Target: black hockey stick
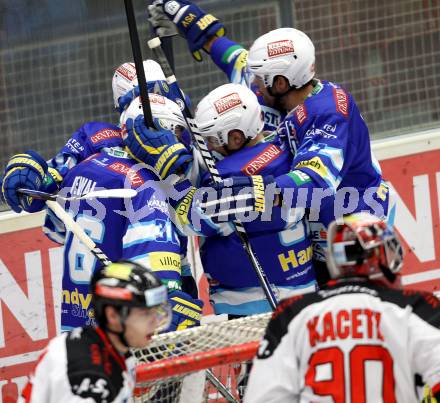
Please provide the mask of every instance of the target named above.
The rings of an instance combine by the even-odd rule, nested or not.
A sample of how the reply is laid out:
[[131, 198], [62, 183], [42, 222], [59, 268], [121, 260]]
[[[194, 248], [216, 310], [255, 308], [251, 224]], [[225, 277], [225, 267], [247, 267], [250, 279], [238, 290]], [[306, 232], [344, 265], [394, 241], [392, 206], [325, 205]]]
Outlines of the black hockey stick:
[[[243, 225], [240, 221], [234, 221], [235, 231], [242, 243], [243, 247], [247, 254], [258, 278], [261, 286], [272, 309], [275, 310], [277, 302], [274, 292], [266, 275], [252, 247], [248, 236]], [[183, 115], [193, 139], [194, 143], [200, 152], [213, 181], [219, 183], [222, 179], [215, 165], [215, 161], [207, 147], [203, 137], [200, 133], [193, 116], [183, 96], [182, 95], [181, 99], [185, 106]], [[173, 71], [161, 47], [161, 39], [157, 37], [148, 41], [148, 45], [153, 52], [157, 61], [160, 65], [167, 79], [168, 85], [177, 87], [178, 94], [182, 94]]]
[[144, 67], [143, 69], [143, 61], [139, 38], [132, 0], [124, 0], [131, 45], [138, 81], [140, 93], [140, 98], [144, 114], [144, 121], [146, 126], [153, 129], [155, 128], [148, 96]]

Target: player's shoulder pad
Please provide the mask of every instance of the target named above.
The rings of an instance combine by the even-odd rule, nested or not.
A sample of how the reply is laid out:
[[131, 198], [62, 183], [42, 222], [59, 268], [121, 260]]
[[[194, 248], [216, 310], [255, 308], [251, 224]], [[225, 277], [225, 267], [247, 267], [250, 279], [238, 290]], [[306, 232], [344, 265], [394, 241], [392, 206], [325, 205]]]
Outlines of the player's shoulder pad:
[[88, 122], [81, 127], [80, 131], [86, 140], [90, 142], [92, 147], [96, 149], [100, 149], [102, 143], [104, 147], [105, 146], [114, 146], [122, 144], [122, 129], [115, 125], [110, 123], [100, 122]]
[[440, 300], [432, 293], [424, 291], [409, 289], [392, 289], [383, 287], [376, 287], [380, 299], [386, 302], [392, 303], [402, 308], [411, 307], [412, 312], [428, 323], [440, 329]]
[[[106, 169], [112, 172], [117, 174], [125, 180], [128, 180], [132, 188], [137, 188], [143, 185], [149, 181], [157, 181], [159, 178], [157, 174], [153, 171], [147, 168], [146, 166], [138, 165], [139, 163], [132, 159], [123, 159], [117, 158], [110, 156], [106, 156], [108, 161], [105, 165]], [[150, 187], [154, 187], [153, 183], [149, 183]]]
[[325, 81], [321, 81], [322, 89], [314, 95], [308, 98], [291, 112], [289, 113], [288, 117], [300, 128], [305, 125], [307, 121], [314, 121], [317, 116], [334, 116], [334, 118], [344, 119], [344, 120], [349, 118], [353, 102], [352, 96], [343, 88], [337, 84]]
[[295, 317], [303, 311], [308, 306], [323, 300], [323, 297], [317, 293], [310, 293], [291, 297], [281, 301], [274, 312], [268, 325], [264, 338], [261, 342], [257, 357], [261, 359], [269, 358], [280, 343], [283, 337], [287, 334], [289, 325]]
[[124, 369], [114, 356], [107, 351], [103, 342], [94, 329], [86, 327], [87, 328], [77, 328], [70, 332], [66, 339], [67, 367], [67, 375], [72, 394], [79, 396], [84, 399], [91, 398], [96, 402], [109, 402], [114, 401], [124, 384], [123, 370]]

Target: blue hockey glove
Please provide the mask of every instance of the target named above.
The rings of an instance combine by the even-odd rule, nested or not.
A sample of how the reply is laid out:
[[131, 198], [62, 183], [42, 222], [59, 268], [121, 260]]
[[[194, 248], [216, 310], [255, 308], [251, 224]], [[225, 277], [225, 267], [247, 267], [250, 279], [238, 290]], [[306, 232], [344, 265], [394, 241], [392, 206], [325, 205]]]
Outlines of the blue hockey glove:
[[183, 223], [186, 223], [191, 210], [195, 208], [199, 209], [204, 215], [208, 217], [215, 223], [222, 223], [230, 221], [239, 220], [243, 214], [255, 211], [261, 213], [265, 212], [269, 208], [273, 206], [273, 202], [267, 198], [271, 196], [274, 197], [276, 189], [276, 184], [273, 176], [267, 176], [253, 175], [255, 176], [235, 177], [227, 178], [216, 184], [198, 189], [191, 186], [188, 181], [183, 181], [176, 184], [175, 189], [185, 196], [176, 201], [170, 198], [170, 202], [172, 206], [176, 211], [178, 219]]
[[172, 323], [168, 331], [183, 330], [195, 326], [199, 326], [202, 315], [202, 309], [204, 304], [202, 300], [193, 298], [187, 293], [180, 291], [173, 291], [169, 293], [169, 302], [171, 306], [173, 315], [172, 319]]
[[[212, 36], [224, 36], [225, 32], [225, 27], [217, 18], [210, 14], [208, 14], [197, 6], [189, 1], [181, 0], [174, 0], [170, 1], [162, 1], [163, 13], [175, 24], [188, 43], [189, 48], [195, 60], [199, 61], [203, 60], [200, 51]], [[163, 18], [160, 14], [159, 10], [153, 10], [153, 7], [157, 8], [161, 6], [160, 2], [155, 2], [155, 4], [149, 8], [151, 22], [156, 31], [159, 36], [170, 36], [171, 32], [169, 26], [165, 23]]]
[[58, 187], [54, 178], [56, 171], [49, 172], [46, 161], [36, 151], [25, 151], [27, 152], [15, 155], [8, 161], [2, 183], [2, 193], [5, 200], [12, 210], [18, 213], [24, 210], [28, 212], [34, 212], [42, 210], [45, 205], [45, 201], [31, 198], [17, 193], [17, 188], [24, 188], [43, 191], [51, 193], [56, 192]]
[[205, 214], [215, 222], [219, 222], [232, 221], [240, 218], [237, 215], [253, 211], [263, 213], [266, 209], [267, 202], [266, 197], [267, 190], [270, 184], [274, 190], [276, 186], [273, 176], [267, 176], [265, 177], [258, 175], [253, 176], [235, 177], [230, 177], [212, 185], [212, 189], [201, 189], [197, 192], [195, 197], [199, 206]]
[[[171, 174], [186, 170], [188, 163], [192, 160], [192, 156], [183, 144], [177, 141], [175, 134], [168, 130], [162, 129], [156, 130], [147, 128], [144, 123], [144, 119], [143, 115], [139, 115], [135, 120], [128, 118], [126, 124], [126, 134], [124, 134], [124, 141], [131, 156], [138, 161], [145, 163], [155, 168], [161, 178], [164, 179]], [[157, 127], [160, 124], [156, 123]]]

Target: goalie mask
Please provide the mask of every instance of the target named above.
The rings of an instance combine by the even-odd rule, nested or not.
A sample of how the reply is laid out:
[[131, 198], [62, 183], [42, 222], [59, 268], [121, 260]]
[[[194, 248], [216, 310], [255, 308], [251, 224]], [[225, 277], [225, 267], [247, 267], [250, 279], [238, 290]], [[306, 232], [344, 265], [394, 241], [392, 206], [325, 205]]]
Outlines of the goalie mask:
[[[119, 108], [119, 98], [138, 85], [137, 75], [136, 71], [135, 64], [130, 62], [131, 63], [125, 63], [119, 66], [114, 73], [112, 81], [113, 97], [115, 108]], [[143, 63], [146, 79], [147, 77], [148, 82], [159, 81], [165, 82], [166, 80], [165, 76], [159, 64], [153, 60], [147, 59]]]
[[247, 62], [250, 72], [262, 79], [266, 88], [270, 91], [276, 76], [282, 76], [287, 79], [291, 88], [297, 89], [302, 87], [310, 81], [315, 75], [315, 49], [313, 44], [309, 37], [303, 32], [293, 28], [281, 28], [269, 32], [256, 39], [249, 51]]
[[[91, 284], [92, 304], [94, 311], [96, 320], [100, 326], [105, 327], [106, 325], [105, 307], [109, 305], [118, 308], [123, 322], [128, 317], [130, 308], [134, 307], [149, 308], [156, 319], [156, 331], [162, 331], [169, 327], [171, 320], [171, 311], [168, 301], [168, 291], [166, 286], [162, 284], [158, 277], [152, 272], [137, 263], [122, 260], [111, 264], [95, 271], [92, 277]], [[119, 337], [124, 341], [122, 332]]]
[[233, 130], [237, 130], [241, 131], [247, 140], [253, 139], [262, 131], [264, 123], [262, 116], [261, 107], [255, 94], [248, 88], [242, 85], [236, 84], [225, 84], [212, 91], [199, 102], [195, 114], [195, 118], [200, 132], [205, 138], [209, 142], [217, 146], [226, 146], [228, 143], [228, 134]]
[[[150, 106], [153, 118], [156, 120], [160, 127], [174, 132], [175, 134], [178, 127], [187, 128], [185, 120], [179, 107], [176, 103], [161, 95], [152, 93], [148, 94], [149, 98]], [[144, 112], [140, 101], [140, 97], [136, 97], [131, 103], [129, 107], [120, 115], [120, 127], [124, 129], [126, 121], [130, 118], [134, 119]]]
[[328, 242], [327, 257], [327, 263], [330, 275], [333, 279], [345, 277], [361, 276], [373, 279], [379, 279], [384, 277], [391, 283], [395, 282], [397, 273], [401, 270], [403, 262], [403, 251], [399, 240], [391, 228], [382, 220], [368, 213], [357, 213], [345, 217], [333, 222], [329, 225], [327, 237]]

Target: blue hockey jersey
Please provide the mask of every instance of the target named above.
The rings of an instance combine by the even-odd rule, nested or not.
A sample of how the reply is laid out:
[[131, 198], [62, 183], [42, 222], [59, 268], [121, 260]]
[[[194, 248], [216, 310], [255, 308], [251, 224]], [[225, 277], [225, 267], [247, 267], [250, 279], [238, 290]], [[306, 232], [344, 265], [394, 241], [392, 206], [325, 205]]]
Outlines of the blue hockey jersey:
[[[200, 244], [200, 256], [204, 271], [207, 275], [210, 283], [210, 295], [216, 314], [225, 313], [239, 315], [247, 315], [271, 311], [270, 307], [265, 297], [250, 261], [230, 223], [216, 224], [198, 214], [194, 207], [191, 212], [180, 217], [181, 221], [187, 224], [185, 228], [190, 233], [202, 236]], [[308, 225], [304, 218], [304, 210], [275, 207], [266, 218], [266, 222], [256, 221], [243, 222], [251, 243], [270, 282], [274, 286], [278, 299], [297, 294], [314, 291], [316, 287], [315, 276], [312, 264], [312, 249]], [[292, 163], [292, 153], [276, 138], [271, 141], [244, 148], [217, 162], [216, 166], [222, 178], [247, 175], [278, 176], [289, 171]], [[209, 186], [211, 182], [206, 172], [201, 181], [201, 186]], [[176, 209], [179, 214], [179, 206]]]
[[66, 143], [57, 154], [55, 157], [48, 161], [48, 165], [52, 168], [56, 169], [63, 178], [66, 175], [69, 169], [90, 156], [99, 152], [104, 149], [119, 146], [123, 147], [122, 136], [122, 130], [117, 126], [110, 123], [100, 122], [88, 122], [75, 131]]
[[[66, 203], [66, 208], [76, 221], [111, 260], [128, 259], [135, 261], [151, 269], [172, 289], [179, 289], [181, 279], [180, 242], [169, 216], [167, 198], [159, 186], [156, 175], [146, 169], [142, 168], [123, 151], [113, 149], [108, 152], [99, 153], [87, 159], [70, 170], [65, 177], [62, 191], [74, 196], [80, 196], [93, 190], [117, 188], [135, 188], [138, 193], [133, 199], [95, 199]], [[88, 288], [91, 274], [100, 263], [73, 233], [67, 232], [64, 251], [64, 270], [62, 284], [63, 289], [61, 325], [64, 330], [90, 323], [92, 319], [89, 312], [91, 296]]]
[[368, 129], [351, 95], [340, 86], [330, 82], [316, 80], [315, 86], [311, 94], [306, 100], [291, 111], [278, 129], [278, 134], [290, 147], [295, 156], [290, 171], [276, 179], [278, 187], [284, 190], [284, 202], [294, 206], [299, 205], [310, 209], [309, 219], [316, 244], [317, 258], [324, 259], [322, 247], [325, 246], [326, 228], [331, 221], [345, 214], [362, 211], [367, 211], [384, 219], [387, 215], [393, 215], [389, 207], [389, 190], [387, 184], [383, 181], [379, 164], [372, 154]]

